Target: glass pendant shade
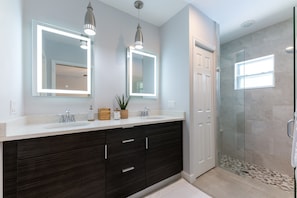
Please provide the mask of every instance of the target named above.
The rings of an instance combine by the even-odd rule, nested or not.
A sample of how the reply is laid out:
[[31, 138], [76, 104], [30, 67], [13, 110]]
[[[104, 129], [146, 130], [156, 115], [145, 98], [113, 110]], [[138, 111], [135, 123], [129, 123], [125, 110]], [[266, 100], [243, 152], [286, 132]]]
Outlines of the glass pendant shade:
[[90, 2], [89, 3], [87, 9], [87, 10], [84, 21], [84, 32], [88, 35], [92, 36], [96, 34], [96, 26], [95, 17], [93, 11], [93, 9]]
[[142, 34], [140, 25], [138, 23], [137, 30], [135, 36], [135, 48], [138, 49], [142, 49], [143, 47], [143, 34]]

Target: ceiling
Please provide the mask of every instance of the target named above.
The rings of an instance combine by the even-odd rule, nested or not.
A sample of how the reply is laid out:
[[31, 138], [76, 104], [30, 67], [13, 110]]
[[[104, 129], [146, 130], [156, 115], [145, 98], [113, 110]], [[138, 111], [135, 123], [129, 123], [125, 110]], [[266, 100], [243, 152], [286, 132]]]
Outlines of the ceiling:
[[[141, 0], [144, 2], [144, 6], [140, 12], [140, 19], [157, 26], [162, 26], [163, 24], [187, 5], [191, 4], [208, 16], [210, 18], [220, 24], [220, 33], [221, 43], [225, 43], [234, 39], [263, 28], [285, 20], [291, 18], [293, 13], [293, 7], [297, 5], [297, 0], [247, 0], [245, 1], [233, 0], [161, 0]], [[134, 0], [97, 0], [129, 14], [137, 18], [138, 12], [134, 6]], [[242, 23], [246, 22], [250, 25], [249, 21], [253, 22], [251, 26], [247, 27], [242, 27]]]

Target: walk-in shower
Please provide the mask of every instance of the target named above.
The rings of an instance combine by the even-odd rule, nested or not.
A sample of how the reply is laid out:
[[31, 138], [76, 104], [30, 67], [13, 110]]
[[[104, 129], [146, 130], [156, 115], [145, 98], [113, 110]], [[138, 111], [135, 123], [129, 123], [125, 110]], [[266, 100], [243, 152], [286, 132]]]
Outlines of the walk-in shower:
[[219, 114], [218, 133], [219, 166], [220, 166], [240, 175], [245, 175], [256, 178], [265, 183], [272, 184], [289, 191], [293, 190], [293, 170], [290, 163], [290, 159], [292, 140], [287, 137], [286, 130], [286, 122], [292, 118], [293, 110], [294, 93], [293, 88], [294, 81], [293, 76], [293, 54], [285, 51], [287, 47], [292, 45], [293, 31], [293, 19], [289, 19], [227, 43], [221, 45], [221, 57], [219, 73], [219, 87], [218, 110]]

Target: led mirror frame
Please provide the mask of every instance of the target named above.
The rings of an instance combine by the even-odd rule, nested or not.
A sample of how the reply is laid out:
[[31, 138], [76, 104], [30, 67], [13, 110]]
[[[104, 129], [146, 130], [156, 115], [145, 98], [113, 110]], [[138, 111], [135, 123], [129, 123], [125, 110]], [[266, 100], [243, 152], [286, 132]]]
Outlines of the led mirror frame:
[[[156, 97], [157, 95], [157, 60], [156, 55], [155, 55], [145, 52], [138, 50], [132, 47], [129, 47], [128, 50], [128, 64], [129, 62], [128, 75], [128, 90], [129, 96], [141, 96], [152, 97]], [[154, 59], [154, 93], [150, 94], [151, 93], [133, 93], [133, 87], [132, 89], [133, 83], [133, 61], [132, 63], [133, 57], [133, 53], [136, 54], [137, 54], [150, 57]]]
[[[91, 39], [87, 37], [72, 33], [62, 30], [55, 28], [49, 27], [49, 25], [45, 25], [37, 23], [36, 24], [36, 76], [36, 84], [37, 88], [36, 89], [37, 95], [39, 94], [48, 93], [59, 94], [91, 95]], [[56, 34], [57, 34], [75, 39], [79, 40], [77, 41], [83, 40], [87, 42], [87, 89], [86, 91], [82, 90], [74, 90], [52, 89], [43, 89], [42, 86], [42, 54], [43, 45], [42, 40], [43, 40], [42, 33], [44, 31], [50, 32]]]

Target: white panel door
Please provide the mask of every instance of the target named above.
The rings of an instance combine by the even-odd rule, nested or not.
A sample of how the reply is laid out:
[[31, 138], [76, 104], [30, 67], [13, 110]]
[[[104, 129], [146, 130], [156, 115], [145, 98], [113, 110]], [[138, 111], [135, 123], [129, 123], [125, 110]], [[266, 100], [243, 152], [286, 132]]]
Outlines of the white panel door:
[[213, 57], [213, 53], [203, 49], [195, 46], [194, 50], [193, 59], [193, 101], [192, 107], [193, 115], [193, 137], [192, 141], [193, 145], [193, 151], [192, 153], [194, 165], [194, 173], [195, 177], [197, 177], [209, 170], [215, 166], [215, 147], [214, 124], [214, 117], [213, 113], [214, 103], [214, 81], [213, 83], [214, 76], [213, 72], [214, 70]]

